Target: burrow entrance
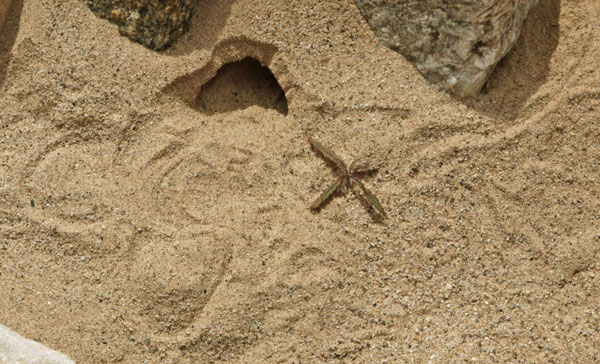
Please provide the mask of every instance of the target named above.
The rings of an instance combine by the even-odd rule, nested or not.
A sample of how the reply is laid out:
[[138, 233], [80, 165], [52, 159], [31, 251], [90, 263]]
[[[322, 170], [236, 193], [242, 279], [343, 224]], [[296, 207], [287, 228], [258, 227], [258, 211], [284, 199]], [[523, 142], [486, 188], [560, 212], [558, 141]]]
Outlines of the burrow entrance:
[[257, 105], [266, 109], [273, 109], [284, 115], [288, 114], [288, 106], [285, 93], [268, 67], [262, 66], [259, 61], [251, 57], [246, 57], [240, 61], [229, 63], [222, 66], [214, 77], [202, 86], [194, 102], [194, 107], [203, 113], [212, 114], [244, 109], [253, 105]]

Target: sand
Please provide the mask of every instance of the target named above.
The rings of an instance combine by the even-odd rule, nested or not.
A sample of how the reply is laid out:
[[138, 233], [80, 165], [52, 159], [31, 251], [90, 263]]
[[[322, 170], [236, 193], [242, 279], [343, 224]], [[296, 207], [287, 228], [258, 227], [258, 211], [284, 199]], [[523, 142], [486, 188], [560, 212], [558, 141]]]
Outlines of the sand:
[[[596, 0], [542, 0], [525, 23], [519, 42], [493, 73], [481, 95], [457, 100], [427, 84], [408, 60], [379, 44], [351, 1], [221, 1], [200, 5], [189, 32], [171, 48], [158, 54], [119, 35], [115, 25], [94, 16], [82, 1], [17, 1], [0, 40], [0, 323], [81, 363], [505, 363], [588, 363], [600, 361], [600, 173], [600, 3]], [[362, 180], [384, 206], [389, 218], [379, 220], [355, 188], [339, 193], [317, 213], [308, 206], [336, 178], [334, 170], [308, 145], [307, 137], [318, 139], [348, 161], [364, 158], [380, 168]]]

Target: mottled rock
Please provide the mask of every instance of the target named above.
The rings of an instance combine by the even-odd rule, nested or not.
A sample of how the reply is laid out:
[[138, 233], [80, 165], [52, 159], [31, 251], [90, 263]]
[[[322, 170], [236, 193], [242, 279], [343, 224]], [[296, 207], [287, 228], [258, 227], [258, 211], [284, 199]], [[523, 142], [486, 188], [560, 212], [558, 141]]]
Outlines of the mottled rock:
[[401, 53], [413, 62], [426, 79], [457, 95], [464, 96], [473, 94], [481, 88], [497, 63], [511, 48], [519, 37], [521, 26], [531, 8], [537, 4], [538, 0], [454, 0], [450, 1], [430, 0], [355, 0], [357, 7], [377, 36], [385, 45]]
[[12, 2], [12, 0], [0, 0], [0, 29], [2, 29], [2, 27], [10, 9]]
[[65, 355], [50, 349], [37, 342], [26, 339], [2, 325], [0, 325], [0, 364], [76, 364]]
[[187, 31], [197, 0], [85, 0], [93, 12], [98, 16], [109, 20], [118, 25], [120, 34], [153, 50], [161, 50], [166, 48]]

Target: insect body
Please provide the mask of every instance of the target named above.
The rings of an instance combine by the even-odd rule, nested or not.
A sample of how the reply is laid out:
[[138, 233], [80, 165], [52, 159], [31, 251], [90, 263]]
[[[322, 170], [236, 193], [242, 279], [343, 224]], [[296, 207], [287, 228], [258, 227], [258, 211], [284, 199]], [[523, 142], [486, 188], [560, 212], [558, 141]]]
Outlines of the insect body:
[[339, 172], [338, 180], [330, 186], [311, 204], [310, 208], [314, 210], [318, 209], [342, 187], [350, 187], [353, 183], [358, 185], [365, 196], [368, 204], [372, 207], [376, 209], [381, 216], [386, 217], [387, 216], [380, 202], [365, 186], [359, 179], [361, 175], [372, 172], [376, 168], [371, 168], [366, 165], [357, 164], [355, 160], [348, 168], [343, 160], [332, 151], [310, 137], [308, 142], [326, 159], [333, 163]]

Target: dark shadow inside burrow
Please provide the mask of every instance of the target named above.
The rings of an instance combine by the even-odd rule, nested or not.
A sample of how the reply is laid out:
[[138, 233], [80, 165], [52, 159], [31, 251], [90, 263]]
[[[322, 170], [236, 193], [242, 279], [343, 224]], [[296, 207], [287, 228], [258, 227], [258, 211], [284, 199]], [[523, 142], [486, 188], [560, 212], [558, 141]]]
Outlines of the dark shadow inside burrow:
[[194, 107], [199, 111], [208, 114], [220, 113], [244, 109], [254, 105], [267, 109], [273, 109], [284, 115], [288, 113], [287, 99], [283, 90], [269, 68], [261, 65], [259, 61], [249, 56], [240, 61], [229, 63], [220, 68], [216, 75], [202, 86], [196, 98]]

